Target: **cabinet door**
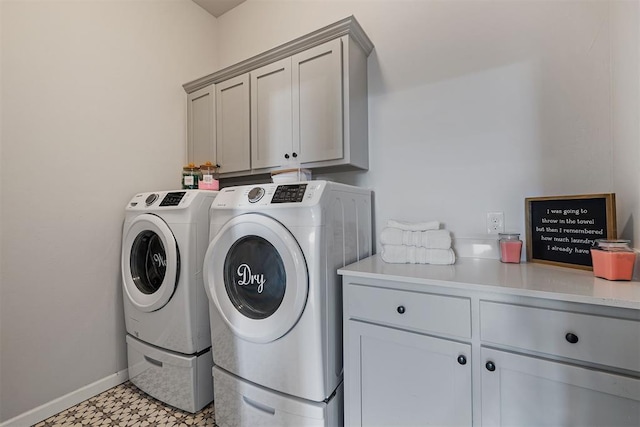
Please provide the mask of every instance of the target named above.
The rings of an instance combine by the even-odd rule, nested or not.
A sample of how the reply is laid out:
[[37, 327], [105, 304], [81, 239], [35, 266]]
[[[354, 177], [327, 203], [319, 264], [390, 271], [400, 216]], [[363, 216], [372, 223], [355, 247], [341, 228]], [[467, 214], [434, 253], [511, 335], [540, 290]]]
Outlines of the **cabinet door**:
[[285, 165], [292, 159], [291, 71], [291, 58], [286, 58], [251, 72], [251, 164], [253, 169], [257, 169]]
[[249, 75], [245, 74], [220, 83], [216, 85], [216, 119], [217, 137], [216, 162], [219, 166], [219, 173], [225, 173], [250, 170], [250, 126], [249, 103]]
[[188, 95], [187, 100], [188, 133], [187, 140], [187, 163], [193, 163], [197, 165], [203, 164], [207, 161], [216, 162], [215, 139], [215, 85], [210, 85]]
[[338, 159], [343, 158], [343, 99], [342, 76], [342, 42], [339, 38], [292, 56], [293, 102], [293, 138], [294, 150], [298, 155], [300, 162], [305, 163]]
[[482, 364], [481, 386], [482, 404], [482, 425], [487, 426], [533, 426], [537, 427], [552, 426], [640, 426], [640, 379], [628, 377], [567, 364], [490, 349], [483, 348], [481, 352]]
[[472, 421], [471, 384], [471, 345], [431, 337], [411, 332], [368, 324], [350, 320], [347, 324], [347, 333], [345, 371], [345, 424], [349, 426], [395, 426], [470, 426]]

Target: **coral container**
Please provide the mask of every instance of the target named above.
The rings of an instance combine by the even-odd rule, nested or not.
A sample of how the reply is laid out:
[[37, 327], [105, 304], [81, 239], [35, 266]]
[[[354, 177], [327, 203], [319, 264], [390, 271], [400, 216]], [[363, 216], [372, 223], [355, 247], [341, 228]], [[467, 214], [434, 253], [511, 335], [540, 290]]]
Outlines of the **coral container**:
[[519, 238], [519, 234], [515, 233], [499, 233], [499, 242], [500, 256], [501, 262], [506, 263], [520, 263], [521, 253], [523, 242]]
[[593, 272], [595, 276], [609, 280], [613, 280], [630, 281], [632, 278], [636, 255], [634, 251], [629, 246], [630, 240], [607, 240], [601, 239], [596, 241], [597, 247], [591, 249]]

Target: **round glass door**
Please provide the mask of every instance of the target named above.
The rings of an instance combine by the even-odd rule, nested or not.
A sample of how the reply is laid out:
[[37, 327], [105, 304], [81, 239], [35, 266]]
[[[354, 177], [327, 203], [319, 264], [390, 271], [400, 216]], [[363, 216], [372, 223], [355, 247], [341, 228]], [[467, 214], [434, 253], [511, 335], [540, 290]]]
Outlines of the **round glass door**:
[[236, 335], [250, 341], [263, 343], [275, 340], [286, 334], [295, 324], [302, 314], [308, 294], [308, 276], [306, 264], [301, 249], [293, 236], [282, 224], [271, 218], [258, 214], [245, 214], [234, 218], [225, 224], [209, 245], [204, 262], [204, 277], [207, 294], [218, 310], [227, 324]]
[[170, 299], [176, 287], [179, 273], [179, 254], [175, 239], [170, 229], [159, 217], [149, 214], [143, 214], [136, 218], [127, 230], [123, 240], [122, 267], [124, 289], [131, 303], [139, 309], [145, 312], [154, 311], [164, 306]]
[[[224, 264], [224, 282], [227, 295], [236, 309], [246, 316], [252, 319], [265, 319], [275, 313], [284, 299], [286, 287], [286, 273], [282, 259], [273, 245], [263, 238], [258, 236], [246, 236], [237, 240], [228, 251]], [[267, 279], [269, 283], [265, 286]]]

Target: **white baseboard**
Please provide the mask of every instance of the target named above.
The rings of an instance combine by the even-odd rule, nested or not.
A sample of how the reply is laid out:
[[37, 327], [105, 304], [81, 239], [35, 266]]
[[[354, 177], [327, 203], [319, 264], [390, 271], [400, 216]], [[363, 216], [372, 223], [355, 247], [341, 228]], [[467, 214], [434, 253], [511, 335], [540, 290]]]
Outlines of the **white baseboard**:
[[1, 423], [0, 427], [18, 427], [31, 426], [69, 408], [81, 402], [99, 394], [128, 380], [128, 369], [125, 369], [65, 395]]

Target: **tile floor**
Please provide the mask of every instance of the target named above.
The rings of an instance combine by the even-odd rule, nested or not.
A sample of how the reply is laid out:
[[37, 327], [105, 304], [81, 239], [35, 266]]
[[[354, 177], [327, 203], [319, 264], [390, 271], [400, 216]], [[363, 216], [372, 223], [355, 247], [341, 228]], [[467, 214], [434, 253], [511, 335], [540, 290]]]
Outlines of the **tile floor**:
[[128, 381], [120, 385], [106, 391], [47, 419], [35, 425], [34, 427], [103, 426], [134, 427], [157, 426], [165, 427], [200, 426], [215, 427], [213, 403], [209, 405], [195, 415], [166, 405], [141, 391]]

